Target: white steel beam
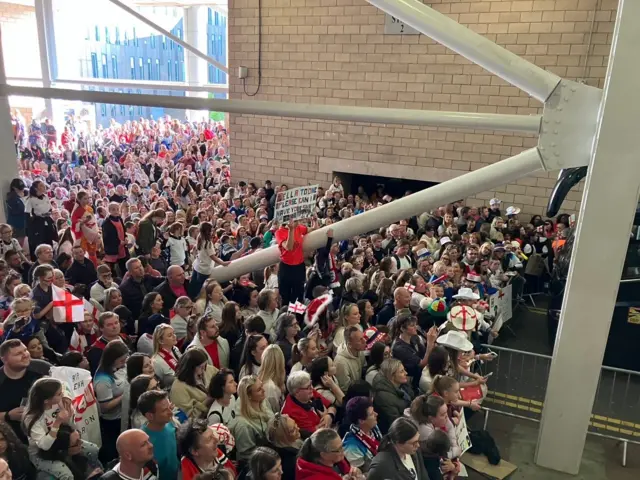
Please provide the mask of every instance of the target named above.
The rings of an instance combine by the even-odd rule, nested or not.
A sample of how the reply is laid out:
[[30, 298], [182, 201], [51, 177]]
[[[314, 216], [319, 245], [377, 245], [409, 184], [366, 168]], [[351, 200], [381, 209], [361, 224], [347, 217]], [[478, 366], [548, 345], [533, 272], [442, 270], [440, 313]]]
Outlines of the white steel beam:
[[[305, 252], [310, 253], [326, 244], [326, 229], [333, 228], [335, 242], [351, 238], [364, 232], [368, 232], [412, 216], [417, 215], [436, 207], [501, 185], [507, 184], [542, 169], [541, 158], [537, 148], [531, 148], [517, 155], [455, 178], [363, 213], [341, 221], [311, 233], [305, 236], [303, 245]], [[245, 273], [262, 269], [279, 262], [279, 249], [274, 246], [233, 261], [229, 266], [215, 268], [212, 275], [218, 282], [228, 281]]]
[[109, 1], [152, 28], [158, 31], [193, 54], [203, 59], [215, 67], [228, 74], [228, 68], [211, 57], [179, 38], [149, 19], [139, 12], [119, 0], [107, 0]]
[[[46, 11], [51, 8], [51, 0], [35, 0], [35, 9], [40, 57], [41, 74], [43, 87], [48, 88], [52, 86], [52, 80], [55, 75], [57, 59], [55, 49], [55, 43], [51, 44], [48, 32], [53, 28], [50, 15]], [[44, 99], [46, 116], [51, 119], [53, 116], [53, 105], [51, 99]]]
[[[640, 188], [640, 164], [638, 160], [637, 116], [640, 109], [640, 97], [637, 93], [637, 80], [640, 76], [640, 64], [637, 57], [640, 34], [637, 21], [640, 16], [640, 2], [636, 0], [621, 0], [619, 4], [597, 127], [595, 146], [588, 171], [555, 345], [546, 392], [535, 460], [538, 465], [574, 475], [578, 474], [597, 389], [611, 322]], [[602, 248], [602, 232], [607, 236], [606, 249]]]
[[[157, 81], [153, 82], [136, 80], [114, 79], [106, 79], [102, 80], [79, 78], [66, 78], [64, 79], [58, 79], [51, 83], [55, 86], [58, 85], [84, 85], [114, 88], [130, 88], [152, 90], [192, 91], [199, 92], [228, 93], [229, 85], [219, 84], [200, 84], [194, 85], [184, 82], [168, 82]], [[10, 81], [15, 79], [9, 78]], [[20, 81], [19, 77], [16, 81]]]
[[539, 67], [523, 59], [504, 48], [497, 45], [486, 38], [461, 25], [447, 16], [437, 11], [417, 0], [366, 0], [371, 4], [461, 55], [524, 91], [541, 102], [545, 102], [561, 80], [558, 76]]
[[0, 92], [7, 95], [48, 98], [99, 103], [172, 108], [216, 111], [232, 113], [330, 120], [443, 127], [456, 128], [483, 129], [532, 133], [538, 133], [541, 117], [500, 114], [428, 111], [416, 110], [325, 105], [318, 105], [261, 101], [192, 98], [155, 95], [127, 94], [93, 91], [4, 85], [0, 85]]

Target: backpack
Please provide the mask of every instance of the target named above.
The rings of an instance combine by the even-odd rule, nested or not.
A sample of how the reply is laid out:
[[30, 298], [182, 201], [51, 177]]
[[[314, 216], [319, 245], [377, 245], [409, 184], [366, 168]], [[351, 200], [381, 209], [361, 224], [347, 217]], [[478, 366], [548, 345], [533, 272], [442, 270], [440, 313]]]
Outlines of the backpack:
[[498, 465], [501, 460], [501, 455], [495, 441], [489, 433], [485, 430], [479, 431], [469, 431], [469, 435], [472, 446], [469, 450], [470, 453], [475, 454], [482, 454], [486, 456], [490, 465]]

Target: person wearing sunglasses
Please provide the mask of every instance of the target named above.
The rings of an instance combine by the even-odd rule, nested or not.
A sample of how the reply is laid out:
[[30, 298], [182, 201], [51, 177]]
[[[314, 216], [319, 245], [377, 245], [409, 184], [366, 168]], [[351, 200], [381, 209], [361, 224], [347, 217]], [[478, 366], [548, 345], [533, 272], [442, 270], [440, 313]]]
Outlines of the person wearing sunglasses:
[[414, 422], [407, 418], [399, 417], [392, 423], [387, 434], [383, 436], [379, 446], [378, 453], [372, 461], [367, 476], [367, 480], [384, 480], [392, 478], [396, 480], [430, 480], [421, 456], [418, 452], [420, 445], [420, 434], [418, 428]]

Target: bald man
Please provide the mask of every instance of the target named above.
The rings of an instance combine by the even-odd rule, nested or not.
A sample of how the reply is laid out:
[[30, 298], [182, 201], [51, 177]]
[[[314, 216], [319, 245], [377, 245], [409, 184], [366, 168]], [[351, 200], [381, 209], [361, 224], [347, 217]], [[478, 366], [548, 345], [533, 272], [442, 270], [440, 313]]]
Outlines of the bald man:
[[189, 282], [185, 279], [185, 273], [182, 267], [175, 265], [168, 267], [166, 280], [156, 287], [154, 291], [160, 294], [164, 299], [163, 313], [166, 317], [170, 317], [170, 310], [174, 305], [178, 298], [184, 296], [189, 296], [187, 288]]
[[400, 310], [409, 308], [411, 298], [411, 294], [406, 287], [399, 287], [394, 290], [394, 302], [385, 304], [378, 314], [376, 321], [376, 325], [380, 325], [387, 326]]
[[144, 431], [137, 429], [130, 429], [120, 434], [116, 443], [116, 447], [119, 457], [119, 463], [111, 470], [100, 477], [100, 480], [129, 480], [133, 479], [150, 480], [157, 480], [158, 476], [158, 469], [153, 457], [153, 446], [150, 441], [148, 436]]
[[12, 480], [13, 478], [12, 473], [10, 469], [8, 464], [5, 459], [0, 458], [0, 480]]

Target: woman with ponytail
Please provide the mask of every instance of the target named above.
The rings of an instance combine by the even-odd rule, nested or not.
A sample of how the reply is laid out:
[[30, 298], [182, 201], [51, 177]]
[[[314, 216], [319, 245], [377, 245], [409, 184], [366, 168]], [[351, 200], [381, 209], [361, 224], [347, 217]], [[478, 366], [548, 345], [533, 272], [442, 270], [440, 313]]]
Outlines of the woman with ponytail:
[[293, 365], [291, 373], [307, 369], [318, 355], [318, 350], [317, 343], [314, 337], [304, 337], [299, 340], [296, 345], [293, 346], [292, 351], [292, 357], [291, 361]]
[[305, 440], [298, 456], [296, 472], [296, 480], [363, 480], [364, 476], [358, 468], [351, 467], [345, 458], [341, 439], [337, 432], [328, 428], [322, 428], [314, 432], [310, 437]]
[[414, 422], [408, 418], [400, 417], [393, 422], [388, 432], [382, 439], [379, 446], [378, 453], [372, 462], [368, 473], [367, 480], [384, 480], [393, 478], [395, 480], [430, 480], [421, 456], [418, 452], [420, 445], [420, 434], [418, 428]]

